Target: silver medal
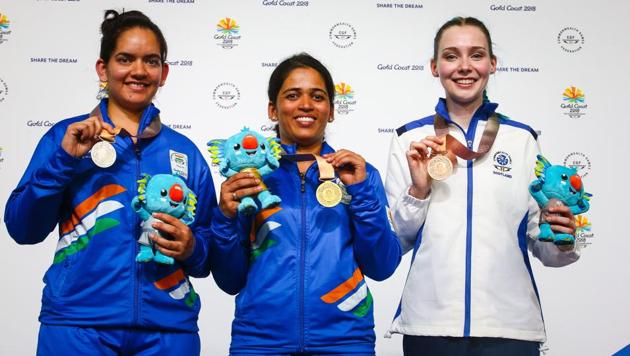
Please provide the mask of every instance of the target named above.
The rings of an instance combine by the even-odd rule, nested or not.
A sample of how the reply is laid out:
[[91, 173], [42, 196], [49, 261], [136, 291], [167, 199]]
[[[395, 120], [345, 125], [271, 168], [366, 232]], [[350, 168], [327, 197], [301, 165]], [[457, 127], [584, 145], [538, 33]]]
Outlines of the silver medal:
[[98, 167], [103, 168], [107, 168], [113, 165], [116, 159], [116, 152], [113, 146], [109, 142], [105, 141], [100, 141], [95, 144], [92, 148], [90, 154], [93, 161]]

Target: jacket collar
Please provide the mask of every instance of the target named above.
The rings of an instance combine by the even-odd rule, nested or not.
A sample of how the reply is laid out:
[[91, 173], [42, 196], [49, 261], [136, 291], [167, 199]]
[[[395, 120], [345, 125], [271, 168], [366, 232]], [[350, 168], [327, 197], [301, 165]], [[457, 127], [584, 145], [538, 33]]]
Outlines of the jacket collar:
[[[294, 144], [290, 145], [282, 144], [281, 145], [283, 149], [286, 154], [296, 154], [297, 146]], [[336, 152], [335, 151], [330, 145], [329, 146], [325, 140], [322, 144], [322, 146], [321, 150], [319, 154], [321, 155], [329, 153]]]
[[[484, 101], [480, 107], [476, 110], [471, 120], [471, 124], [479, 120], [486, 120], [493, 114], [494, 114], [499, 104], [486, 101]], [[435, 108], [437, 114], [441, 116], [449, 123], [453, 123], [449, 115], [445, 98], [440, 98]]]
[[[150, 105], [145, 108], [141, 116], [138, 130], [137, 137], [142, 138], [148, 138], [156, 136], [161, 130], [161, 121], [159, 116], [160, 110], [151, 103]], [[114, 125], [108, 114], [107, 108], [108, 106], [108, 99], [104, 98], [94, 110], [93, 110], [91, 115], [95, 114], [101, 117], [106, 122], [113, 126]]]

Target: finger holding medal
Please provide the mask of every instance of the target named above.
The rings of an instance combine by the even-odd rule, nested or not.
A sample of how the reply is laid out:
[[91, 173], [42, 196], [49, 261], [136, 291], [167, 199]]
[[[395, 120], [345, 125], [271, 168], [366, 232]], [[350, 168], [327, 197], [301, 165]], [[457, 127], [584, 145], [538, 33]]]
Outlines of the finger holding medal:
[[227, 217], [233, 218], [236, 217], [239, 204], [241, 199], [246, 196], [251, 196], [256, 194], [263, 189], [260, 185], [261, 181], [249, 172], [239, 172], [224, 181], [221, 185], [221, 189], [219, 201], [219, 207], [222, 213]]
[[350, 185], [364, 181], [366, 178], [366, 163], [363, 157], [351, 151], [344, 149], [337, 151], [338, 152], [322, 155], [335, 169], [340, 180], [346, 185]]
[[113, 127], [107, 123], [103, 122], [99, 117], [93, 116], [82, 121], [71, 124], [67, 127], [66, 131], [61, 143], [61, 147], [70, 155], [76, 158], [79, 158], [86, 154], [96, 143], [102, 140], [100, 137], [102, 131], [104, 130], [110, 134], [115, 135], [115, 132]]
[[428, 171], [428, 167], [432, 154], [439, 151], [443, 145], [445, 140], [443, 138], [435, 136], [428, 136], [419, 141], [414, 141], [410, 143], [409, 149], [406, 153], [407, 161], [409, 168], [412, 183], [409, 189], [409, 194], [418, 199], [425, 199], [429, 193], [431, 186], [432, 180]]

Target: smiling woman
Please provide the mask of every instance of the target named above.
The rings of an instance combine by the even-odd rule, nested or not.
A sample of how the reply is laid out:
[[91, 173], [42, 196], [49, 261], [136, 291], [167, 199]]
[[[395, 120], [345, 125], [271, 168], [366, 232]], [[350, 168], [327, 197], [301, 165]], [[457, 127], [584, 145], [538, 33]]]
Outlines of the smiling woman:
[[[389, 331], [403, 334], [404, 355], [539, 355], [538, 346], [546, 337], [538, 296], [529, 261], [528, 249], [546, 265], [561, 266], [575, 262], [580, 255], [573, 245], [565, 248], [539, 241], [529, 236], [537, 236], [539, 211], [527, 188], [532, 178], [539, 149], [535, 130], [495, 112], [498, 105], [485, 99], [485, 90], [490, 76], [497, 69], [488, 28], [478, 19], [457, 17], [443, 24], [435, 36], [431, 72], [441, 81], [446, 97], [439, 100], [434, 114], [407, 124], [397, 129], [391, 143], [386, 188], [397, 233], [405, 252], [413, 250], [413, 259], [398, 312]], [[555, 207], [553, 229], [571, 234], [575, 231], [572, 214], [567, 207]]]
[[[200, 306], [199, 299], [187, 276], [203, 277], [208, 275], [208, 235], [198, 222], [209, 222], [217, 200], [207, 163], [194, 144], [182, 135], [161, 124], [159, 110], [151, 103], [159, 88], [164, 85], [168, 74], [166, 41], [160, 29], [146, 16], [139, 11], [117, 12], [109, 9], [101, 26], [102, 35], [100, 57], [96, 62], [96, 71], [102, 83], [104, 97], [91, 113], [60, 121], [51, 127], [40, 141], [25, 173], [6, 204], [5, 219], [9, 233], [20, 244], [40, 243], [58, 224], [60, 237], [52, 265], [46, 273], [37, 354], [78, 355], [110, 352], [114, 354], [200, 354], [200, 345], [196, 322]], [[196, 220], [175, 218], [165, 213], [145, 213], [144, 220], [151, 220], [151, 226], [141, 226], [131, 205], [135, 196], [146, 197], [145, 186], [141, 182], [145, 176], [170, 177], [193, 192], [170, 191], [170, 197], [179, 201], [200, 196], [195, 209]], [[142, 244], [140, 255], [136, 240]], [[77, 329], [82, 337], [77, 339]]]
[[[231, 355], [258, 354], [333, 354], [374, 355], [373, 301], [364, 276], [381, 281], [393, 273], [400, 260], [400, 246], [388, 222], [386, 200], [379, 172], [358, 154], [344, 149], [336, 151], [325, 142], [324, 133], [328, 124], [333, 121], [333, 105], [334, 85], [330, 73], [319, 61], [307, 54], [299, 54], [285, 60], [276, 67], [269, 82], [267, 111], [271, 120], [278, 123], [279, 138], [286, 155], [280, 159], [280, 167], [264, 178], [265, 185], [283, 200], [277, 208], [262, 210], [254, 219], [237, 214], [238, 198], [255, 194], [260, 190], [258, 179], [246, 173], [239, 173], [226, 180], [221, 186], [220, 209], [223, 214], [216, 214], [211, 227], [219, 236], [216, 249], [222, 250], [212, 259], [217, 266], [213, 275], [219, 286], [231, 294], [237, 293], [235, 318], [232, 325]], [[344, 192], [338, 196], [344, 203], [329, 199], [335, 191]]]

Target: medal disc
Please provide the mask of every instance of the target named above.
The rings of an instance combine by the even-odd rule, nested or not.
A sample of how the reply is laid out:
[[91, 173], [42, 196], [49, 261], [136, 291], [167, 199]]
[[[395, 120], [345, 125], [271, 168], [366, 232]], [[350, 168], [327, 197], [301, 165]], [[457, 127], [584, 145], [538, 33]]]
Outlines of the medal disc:
[[100, 141], [95, 144], [92, 148], [90, 152], [91, 158], [96, 165], [101, 168], [107, 168], [113, 165], [116, 159], [116, 152], [113, 146], [108, 142], [104, 141]]
[[453, 168], [452, 162], [450, 160], [447, 156], [442, 154], [438, 154], [430, 159], [427, 167], [428, 173], [432, 179], [440, 181], [448, 178], [452, 174]]
[[340, 187], [336, 184], [330, 181], [325, 181], [319, 185], [316, 192], [316, 196], [318, 201], [322, 206], [329, 207], [333, 207], [340, 203], [342, 198], [342, 191]]

